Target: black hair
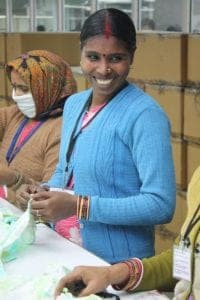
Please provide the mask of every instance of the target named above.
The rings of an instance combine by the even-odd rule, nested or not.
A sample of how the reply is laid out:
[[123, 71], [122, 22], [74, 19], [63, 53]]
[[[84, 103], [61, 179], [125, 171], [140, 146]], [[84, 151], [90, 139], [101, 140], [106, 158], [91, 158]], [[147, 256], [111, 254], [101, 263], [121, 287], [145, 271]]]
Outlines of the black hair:
[[171, 25], [167, 27], [166, 31], [171, 31], [178, 32], [183, 30], [181, 28], [180, 25], [176, 24], [175, 25]]
[[44, 25], [37, 25], [37, 26], [36, 30], [39, 31], [46, 31], [46, 29]]
[[124, 42], [126, 49], [132, 54], [136, 47], [136, 32], [134, 24], [131, 18], [124, 12], [120, 10], [113, 8], [108, 8], [106, 9], [102, 9], [97, 11], [88, 17], [84, 23], [81, 32], [80, 36], [81, 48], [82, 49], [88, 39], [95, 36], [100, 35], [106, 35], [105, 30], [108, 22], [109, 26], [109, 34]]

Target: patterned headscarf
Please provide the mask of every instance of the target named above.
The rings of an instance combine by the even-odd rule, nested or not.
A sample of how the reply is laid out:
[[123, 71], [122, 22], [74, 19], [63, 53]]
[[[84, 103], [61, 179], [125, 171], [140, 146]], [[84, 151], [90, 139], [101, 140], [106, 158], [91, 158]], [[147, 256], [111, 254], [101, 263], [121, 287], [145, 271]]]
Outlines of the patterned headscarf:
[[59, 56], [51, 52], [44, 50], [34, 50], [21, 55], [21, 56], [9, 62], [6, 66], [6, 70], [9, 78], [11, 77], [11, 71], [14, 69], [20, 76], [28, 86], [33, 96], [36, 106], [36, 118], [39, 119], [50, 117], [54, 117], [61, 114], [63, 109], [64, 103], [67, 97], [77, 91], [76, 83], [74, 78], [70, 67], [68, 63]]

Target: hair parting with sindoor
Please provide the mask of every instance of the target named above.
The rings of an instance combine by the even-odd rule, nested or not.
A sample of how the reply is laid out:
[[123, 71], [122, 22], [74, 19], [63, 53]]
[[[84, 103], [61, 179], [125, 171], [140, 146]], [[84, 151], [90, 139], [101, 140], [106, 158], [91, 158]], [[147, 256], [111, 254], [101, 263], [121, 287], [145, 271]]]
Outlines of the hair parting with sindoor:
[[124, 12], [120, 10], [113, 8], [106, 9], [102, 9], [97, 11], [93, 14], [88, 17], [83, 25], [80, 36], [81, 50], [89, 38], [100, 35], [104, 35], [107, 39], [109, 36], [113, 36], [122, 41], [128, 51], [132, 54], [136, 48], [136, 32], [134, 24], [131, 18]]

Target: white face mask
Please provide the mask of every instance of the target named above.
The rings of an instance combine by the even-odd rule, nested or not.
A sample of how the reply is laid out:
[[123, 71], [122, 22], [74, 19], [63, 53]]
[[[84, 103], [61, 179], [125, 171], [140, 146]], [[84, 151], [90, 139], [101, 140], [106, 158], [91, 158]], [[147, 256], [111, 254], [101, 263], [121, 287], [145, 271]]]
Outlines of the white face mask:
[[12, 92], [12, 97], [13, 99], [16, 103], [19, 109], [23, 114], [29, 118], [34, 118], [36, 115], [36, 108], [35, 103], [34, 101], [31, 93], [27, 93], [20, 96], [16, 96], [14, 88]]

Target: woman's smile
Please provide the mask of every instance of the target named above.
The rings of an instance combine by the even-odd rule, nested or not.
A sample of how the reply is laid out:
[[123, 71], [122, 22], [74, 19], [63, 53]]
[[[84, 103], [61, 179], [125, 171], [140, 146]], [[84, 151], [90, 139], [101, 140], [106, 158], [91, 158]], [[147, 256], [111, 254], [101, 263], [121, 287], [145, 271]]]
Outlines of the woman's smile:
[[94, 79], [99, 87], [99, 89], [104, 88], [109, 88], [109, 87], [111, 84], [113, 80], [114, 79], [99, 79], [94, 76], [91, 77], [93, 77], [93, 81]]

